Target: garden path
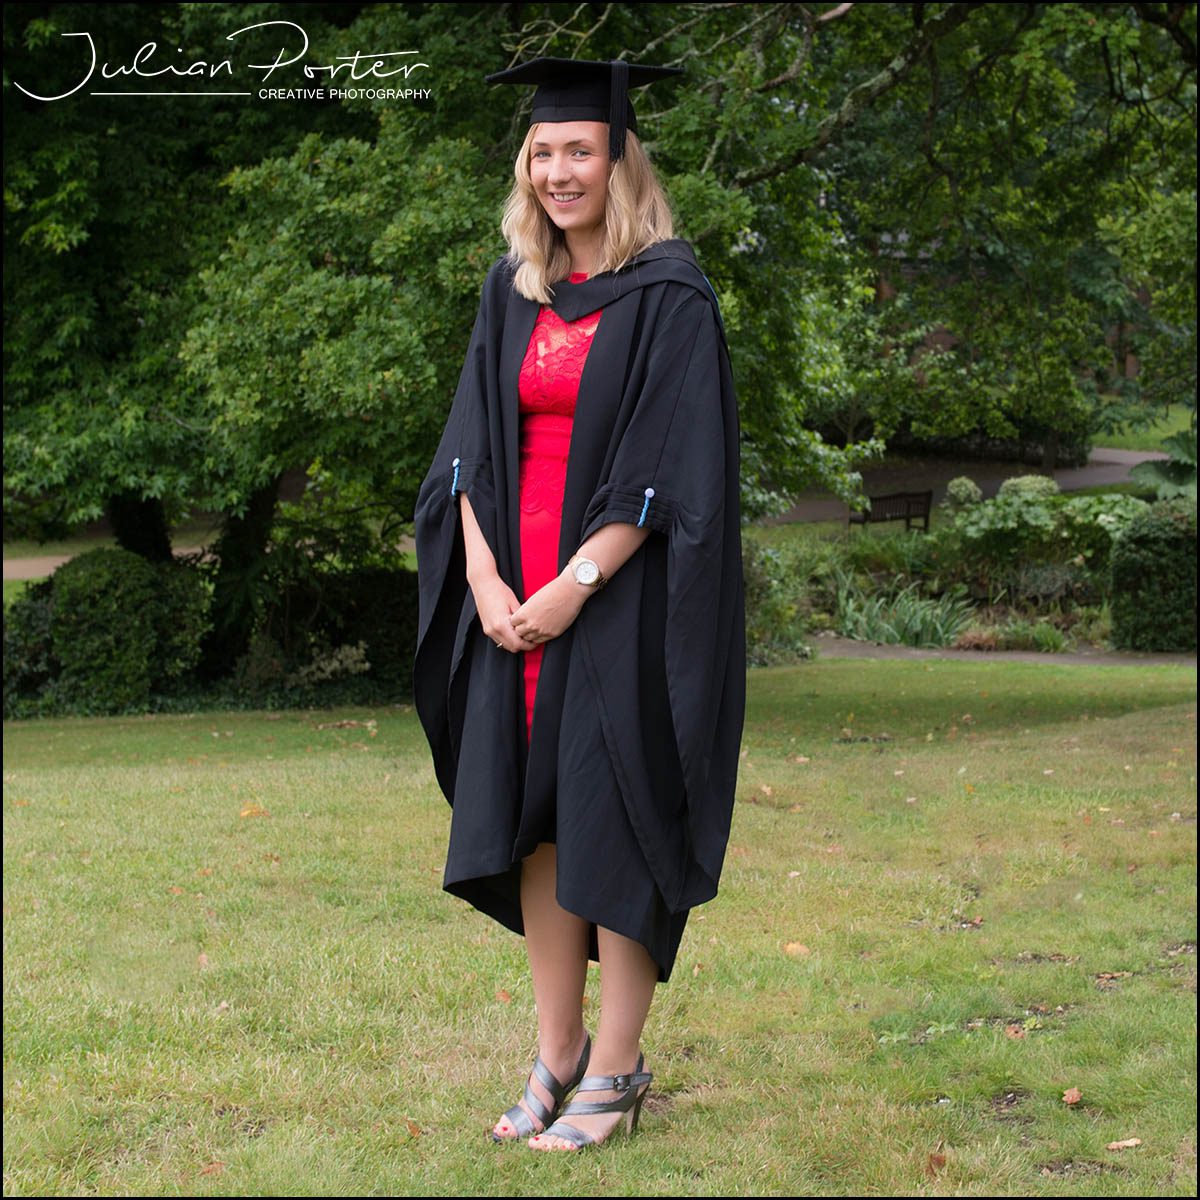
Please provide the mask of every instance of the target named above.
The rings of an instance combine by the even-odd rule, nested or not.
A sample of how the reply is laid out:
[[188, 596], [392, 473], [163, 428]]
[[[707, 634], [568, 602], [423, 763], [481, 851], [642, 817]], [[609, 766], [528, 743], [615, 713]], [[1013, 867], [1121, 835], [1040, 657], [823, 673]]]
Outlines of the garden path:
[[1178, 652], [1101, 651], [1091, 648], [1055, 653], [1023, 650], [985, 651], [936, 647], [922, 648], [866, 641], [843, 637], [831, 631], [814, 634], [814, 645], [818, 657], [834, 658], [895, 659], [953, 659], [977, 662], [1014, 661], [1083, 665], [1134, 665], [1138, 666], [1171, 665], [1197, 666], [1197, 652]]

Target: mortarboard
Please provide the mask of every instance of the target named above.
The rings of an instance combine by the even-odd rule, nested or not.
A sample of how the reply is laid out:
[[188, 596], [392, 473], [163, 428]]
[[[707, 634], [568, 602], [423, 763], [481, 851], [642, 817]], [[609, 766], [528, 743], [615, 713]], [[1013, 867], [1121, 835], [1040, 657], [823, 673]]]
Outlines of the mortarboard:
[[609, 159], [615, 161], [624, 156], [626, 128], [637, 133], [636, 118], [627, 89], [647, 85], [659, 79], [684, 73], [681, 68], [629, 64], [622, 60], [592, 61], [552, 58], [538, 58], [509, 69], [486, 76], [487, 83], [536, 84], [530, 123], [587, 120], [607, 122], [609, 126]]

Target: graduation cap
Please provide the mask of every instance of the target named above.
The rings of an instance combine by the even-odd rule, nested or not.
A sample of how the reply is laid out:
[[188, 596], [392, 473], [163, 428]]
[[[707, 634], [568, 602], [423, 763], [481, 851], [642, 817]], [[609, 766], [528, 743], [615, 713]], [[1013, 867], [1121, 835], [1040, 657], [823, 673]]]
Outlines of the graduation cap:
[[485, 77], [487, 83], [536, 84], [530, 123], [585, 120], [607, 122], [609, 126], [609, 159], [615, 161], [624, 157], [626, 128], [637, 133], [636, 118], [627, 89], [644, 86], [662, 78], [684, 73], [681, 68], [630, 64], [622, 60], [590, 61], [543, 57]]

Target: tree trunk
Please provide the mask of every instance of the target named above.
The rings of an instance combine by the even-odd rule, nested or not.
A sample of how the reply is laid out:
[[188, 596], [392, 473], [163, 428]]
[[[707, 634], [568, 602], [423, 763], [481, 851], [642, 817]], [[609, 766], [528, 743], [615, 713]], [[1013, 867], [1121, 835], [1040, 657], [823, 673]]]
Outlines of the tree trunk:
[[276, 477], [251, 495], [244, 515], [226, 515], [213, 551], [219, 565], [214, 583], [213, 610], [214, 625], [204, 643], [200, 671], [207, 679], [228, 675], [248, 647], [256, 619], [267, 598], [262, 591], [262, 578], [267, 559], [267, 545], [277, 503], [281, 476]]
[[106, 504], [106, 514], [119, 546], [154, 562], [169, 562], [172, 558], [172, 548], [163, 505], [158, 498], [143, 498], [131, 492], [110, 496]]
[[1059, 445], [1059, 431], [1050, 429], [1043, 440], [1043, 453], [1042, 466], [1044, 470], [1051, 472], [1055, 469]]

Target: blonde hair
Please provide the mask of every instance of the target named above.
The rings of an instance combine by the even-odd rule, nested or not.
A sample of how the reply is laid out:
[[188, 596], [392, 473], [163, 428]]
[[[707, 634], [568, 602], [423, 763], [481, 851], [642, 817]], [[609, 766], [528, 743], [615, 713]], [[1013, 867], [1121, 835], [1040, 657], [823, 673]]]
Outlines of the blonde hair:
[[[605, 233], [598, 262], [592, 263], [592, 275], [619, 270], [651, 245], [674, 237], [673, 217], [667, 197], [637, 136], [627, 129], [625, 156], [610, 165], [604, 222]], [[529, 169], [531, 143], [541, 125], [535, 124], [529, 128], [514, 165], [515, 182], [505, 203], [500, 229], [509, 246], [506, 258], [515, 268], [514, 289], [526, 298], [546, 305], [553, 300], [552, 285], [568, 278], [572, 263], [564, 236], [545, 211], [536, 194]]]

